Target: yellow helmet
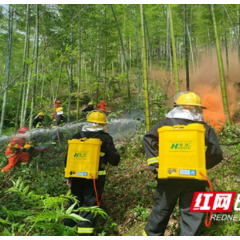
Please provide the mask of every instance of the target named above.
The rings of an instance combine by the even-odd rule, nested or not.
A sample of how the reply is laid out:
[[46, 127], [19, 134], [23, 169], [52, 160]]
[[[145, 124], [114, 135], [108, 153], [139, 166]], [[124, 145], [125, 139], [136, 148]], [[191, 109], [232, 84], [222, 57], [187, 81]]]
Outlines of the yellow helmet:
[[181, 105], [185, 106], [183, 105], [194, 106], [198, 106], [204, 109], [206, 109], [207, 108], [203, 106], [201, 100], [199, 96], [192, 92], [183, 92], [181, 95], [181, 93], [177, 95], [177, 98], [174, 103], [174, 107], [177, 106]]
[[39, 111], [38, 116], [45, 116], [45, 113], [44, 112], [40, 112]]
[[95, 110], [90, 112], [89, 113], [87, 116], [87, 121], [89, 122], [102, 124], [106, 124], [106, 118], [107, 118], [105, 114], [104, 113], [100, 111]]

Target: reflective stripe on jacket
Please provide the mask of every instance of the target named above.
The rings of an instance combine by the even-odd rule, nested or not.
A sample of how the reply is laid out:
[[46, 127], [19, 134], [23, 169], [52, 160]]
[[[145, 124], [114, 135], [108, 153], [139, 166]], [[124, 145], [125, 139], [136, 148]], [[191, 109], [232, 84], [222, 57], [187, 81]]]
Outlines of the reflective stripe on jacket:
[[94, 228], [88, 227], [90, 228], [84, 227], [78, 227], [78, 234], [92, 234], [94, 230]]
[[9, 148], [14, 149], [12, 148], [18, 149], [22, 149], [22, 148], [25, 144], [25, 139], [18, 137], [13, 137], [10, 142], [7, 146]]

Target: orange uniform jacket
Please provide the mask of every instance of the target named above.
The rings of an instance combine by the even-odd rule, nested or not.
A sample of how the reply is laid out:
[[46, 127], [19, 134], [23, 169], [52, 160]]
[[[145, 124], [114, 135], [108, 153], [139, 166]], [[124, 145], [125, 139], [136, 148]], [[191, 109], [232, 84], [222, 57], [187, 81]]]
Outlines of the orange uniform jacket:
[[107, 109], [106, 109], [104, 104], [101, 103], [97, 105], [97, 109], [102, 111], [106, 113], [108, 113]]
[[5, 152], [5, 154], [8, 159], [9, 164], [2, 169], [3, 171], [7, 171], [11, 169], [11, 168], [15, 166], [19, 159], [21, 159], [22, 162], [28, 162], [29, 156], [30, 155], [26, 152], [22, 152], [19, 150], [22, 150], [24, 145], [25, 145], [25, 139], [20, 137], [13, 137], [10, 142], [7, 146], [7, 148]]
[[25, 144], [25, 139], [24, 139], [20, 137], [13, 137], [7, 147], [5, 154], [7, 155], [12, 154], [18, 152], [18, 150], [24, 149], [23, 148], [23, 147]]

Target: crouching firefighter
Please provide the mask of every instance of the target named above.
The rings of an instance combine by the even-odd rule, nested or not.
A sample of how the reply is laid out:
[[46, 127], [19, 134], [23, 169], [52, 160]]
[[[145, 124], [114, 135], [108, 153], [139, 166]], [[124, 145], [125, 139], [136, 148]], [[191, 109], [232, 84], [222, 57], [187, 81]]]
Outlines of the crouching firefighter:
[[[67, 179], [67, 184], [70, 188], [73, 195], [76, 196], [79, 201], [79, 206], [76, 206], [76, 208], [84, 206], [87, 207], [96, 206], [100, 206], [106, 178], [106, 167], [108, 163], [114, 166], [118, 165], [120, 161], [120, 156], [115, 147], [111, 136], [107, 133], [106, 120], [106, 116], [102, 111], [94, 110], [87, 115], [87, 123], [83, 126], [82, 130], [74, 135], [72, 139], [68, 141], [68, 151], [65, 160], [65, 176]], [[80, 216], [90, 221], [78, 221], [78, 236], [89, 236], [93, 235], [96, 218], [93, 213], [86, 211], [81, 211]], [[70, 219], [64, 219], [64, 225], [71, 227], [75, 226], [76, 222]], [[69, 202], [69, 206], [74, 203]]]
[[7, 150], [6, 148], [5, 154], [8, 159], [8, 164], [4, 167], [3, 167], [1, 171], [3, 172], [7, 172], [11, 169], [17, 164], [20, 159], [21, 161], [21, 165], [23, 166], [27, 164], [29, 160], [29, 154], [28, 152], [24, 152], [24, 150], [29, 148], [32, 146], [27, 143], [26, 145], [25, 137], [24, 133], [25, 135], [27, 133], [28, 129], [27, 127], [21, 127], [18, 131], [16, 136], [15, 136], [11, 139], [9, 144], [7, 146]]

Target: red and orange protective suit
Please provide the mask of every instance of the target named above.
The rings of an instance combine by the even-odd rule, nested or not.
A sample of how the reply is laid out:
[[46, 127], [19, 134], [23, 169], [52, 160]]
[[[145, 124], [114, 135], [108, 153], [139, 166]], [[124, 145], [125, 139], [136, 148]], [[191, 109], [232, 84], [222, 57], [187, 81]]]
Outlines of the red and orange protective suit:
[[100, 110], [106, 113], [110, 113], [109, 112], [105, 107], [107, 104], [103, 99], [100, 103], [100, 104], [97, 105], [97, 110]]
[[53, 116], [53, 120], [54, 122], [56, 115], [55, 117], [56, 111], [56, 109], [60, 107], [61, 107], [61, 103], [55, 103], [54, 114], [53, 112], [52, 118]]
[[25, 138], [21, 137], [13, 137], [7, 147], [5, 154], [8, 159], [8, 163], [9, 162], [3, 169], [2, 167], [2, 171], [6, 172], [10, 170], [11, 168], [15, 166], [19, 159], [20, 160], [21, 158], [21, 162], [24, 163], [28, 162], [29, 158], [29, 154], [26, 152], [22, 152], [23, 147], [25, 144]]

